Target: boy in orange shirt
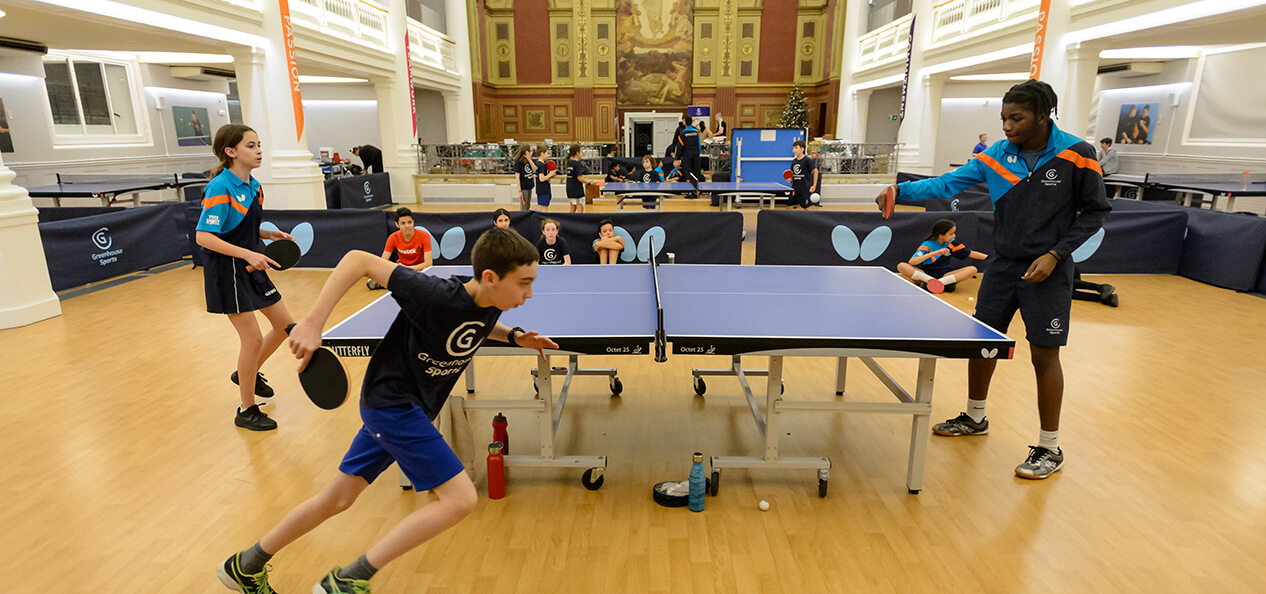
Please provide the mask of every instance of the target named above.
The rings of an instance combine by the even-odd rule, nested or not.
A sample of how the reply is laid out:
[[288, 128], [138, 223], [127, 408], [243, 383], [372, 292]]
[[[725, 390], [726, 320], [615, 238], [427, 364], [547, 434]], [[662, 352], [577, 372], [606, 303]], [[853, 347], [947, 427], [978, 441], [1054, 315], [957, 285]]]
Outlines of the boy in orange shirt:
[[[409, 209], [403, 207], [398, 209], [396, 214], [397, 218], [396, 223], [399, 230], [387, 238], [382, 257], [389, 260], [392, 252], [396, 252], [398, 256], [398, 264], [417, 270], [424, 270], [432, 265], [432, 248], [430, 238], [426, 232], [421, 233], [415, 232], [413, 215]], [[372, 290], [385, 288], [370, 278], [367, 282], [367, 287]]]

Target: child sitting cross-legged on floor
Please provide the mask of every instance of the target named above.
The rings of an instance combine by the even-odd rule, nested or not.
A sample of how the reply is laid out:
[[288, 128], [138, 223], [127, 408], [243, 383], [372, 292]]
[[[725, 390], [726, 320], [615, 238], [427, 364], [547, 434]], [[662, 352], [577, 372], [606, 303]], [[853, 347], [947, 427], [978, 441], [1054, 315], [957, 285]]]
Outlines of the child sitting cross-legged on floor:
[[909, 261], [898, 264], [898, 270], [902, 275], [923, 286], [932, 293], [953, 292], [958, 281], [966, 280], [977, 274], [977, 268], [971, 265], [963, 266], [951, 259], [964, 260], [968, 259], [983, 260], [987, 258], [986, 254], [972, 250], [956, 239], [956, 225], [952, 220], [942, 219], [935, 223], [927, 238], [919, 247]]

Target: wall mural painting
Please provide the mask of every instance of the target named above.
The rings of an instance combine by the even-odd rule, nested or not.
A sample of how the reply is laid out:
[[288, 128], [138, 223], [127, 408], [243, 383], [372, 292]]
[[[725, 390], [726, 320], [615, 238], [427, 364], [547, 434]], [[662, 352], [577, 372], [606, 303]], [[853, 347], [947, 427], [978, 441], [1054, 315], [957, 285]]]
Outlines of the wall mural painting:
[[617, 0], [616, 50], [617, 54], [617, 99], [620, 106], [688, 106], [691, 100], [693, 52], [693, 12], [694, 0]]

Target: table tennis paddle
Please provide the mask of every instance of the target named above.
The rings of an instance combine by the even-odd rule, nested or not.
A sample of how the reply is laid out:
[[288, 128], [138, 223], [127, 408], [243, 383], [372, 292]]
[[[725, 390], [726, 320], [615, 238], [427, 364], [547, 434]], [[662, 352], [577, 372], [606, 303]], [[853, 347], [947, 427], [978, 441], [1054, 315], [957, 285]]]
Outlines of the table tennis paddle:
[[790, 181], [793, 177], [793, 173], [790, 169], [783, 171], [783, 175], [784, 179]]
[[596, 182], [591, 182], [591, 185], [600, 188], [606, 185], [606, 181], [594, 181]]
[[287, 239], [279, 239], [273, 241], [266, 246], [264, 252], [266, 256], [278, 263], [277, 270], [285, 270], [291, 268], [300, 260], [301, 254], [301, 250], [295, 241]]
[[[896, 187], [890, 185], [885, 190], [883, 204], [882, 215], [884, 219], [888, 219], [892, 215], [895, 204], [896, 191]], [[941, 291], [933, 291], [938, 293]]]
[[[304, 392], [315, 405], [326, 410], [336, 409], [345, 401], [348, 393], [348, 379], [345, 371], [337, 356], [329, 348], [321, 347], [313, 352], [307, 364], [299, 374], [299, 379]], [[286, 334], [290, 333], [296, 324], [286, 326]]]
[[546, 162], [546, 167], [548, 171], [552, 172], [557, 170], [557, 163], [551, 160]]
[[940, 294], [944, 292], [945, 286], [943, 282], [938, 279], [930, 279], [924, 284], [926, 284], [928, 291], [934, 294]]

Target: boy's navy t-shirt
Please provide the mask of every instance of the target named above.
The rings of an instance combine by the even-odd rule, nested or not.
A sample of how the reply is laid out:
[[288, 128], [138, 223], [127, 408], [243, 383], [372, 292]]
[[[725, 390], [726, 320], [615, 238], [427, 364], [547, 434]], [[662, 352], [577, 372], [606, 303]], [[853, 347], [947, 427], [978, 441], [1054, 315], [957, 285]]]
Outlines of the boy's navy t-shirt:
[[643, 183], [649, 183], [660, 182], [661, 178], [659, 174], [656, 170], [646, 170], [644, 169], [637, 172], [634, 176], [635, 181]]
[[439, 278], [399, 266], [392, 271], [388, 285], [401, 310], [371, 357], [364, 379], [361, 396], [361, 407], [374, 409], [418, 404], [430, 419], [435, 419], [462, 372], [469, 364], [474, 353], [494, 327], [502, 311], [495, 307], [478, 307], [463, 285], [469, 277]]
[[573, 160], [568, 162], [568, 166], [566, 182], [566, 194], [568, 198], [584, 198], [585, 194], [584, 185], [580, 182], [579, 177], [585, 174], [582, 162], [578, 160]]
[[794, 190], [799, 194], [808, 195], [813, 184], [813, 173], [816, 169], [816, 165], [811, 157], [807, 156], [792, 160], [791, 168], [792, 174], [792, 185]]

